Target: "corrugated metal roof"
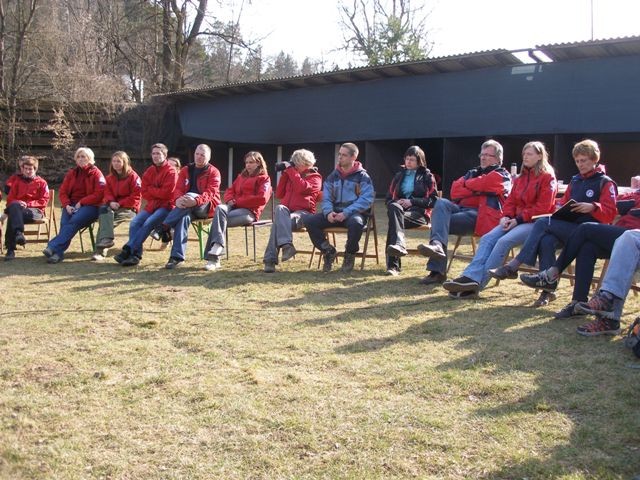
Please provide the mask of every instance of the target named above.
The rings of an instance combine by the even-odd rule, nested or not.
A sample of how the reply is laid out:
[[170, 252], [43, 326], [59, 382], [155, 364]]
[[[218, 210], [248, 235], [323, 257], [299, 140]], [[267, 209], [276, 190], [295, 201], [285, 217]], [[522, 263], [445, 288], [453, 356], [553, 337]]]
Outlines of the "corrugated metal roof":
[[[519, 65], [523, 64], [513, 53], [525, 51], [541, 51], [553, 61], [563, 61], [587, 58], [593, 58], [632, 55], [640, 55], [640, 36], [635, 36], [570, 43], [539, 45], [534, 48], [514, 51], [504, 50], [495, 50], [432, 58], [419, 61], [353, 68], [304, 76], [289, 77], [233, 83], [198, 89], [189, 89], [154, 95], [154, 99], [165, 99], [169, 101], [179, 99], [185, 100], [221, 97], [326, 85], [367, 81], [386, 78], [467, 71], [484, 68]], [[537, 59], [533, 54], [532, 59]]]

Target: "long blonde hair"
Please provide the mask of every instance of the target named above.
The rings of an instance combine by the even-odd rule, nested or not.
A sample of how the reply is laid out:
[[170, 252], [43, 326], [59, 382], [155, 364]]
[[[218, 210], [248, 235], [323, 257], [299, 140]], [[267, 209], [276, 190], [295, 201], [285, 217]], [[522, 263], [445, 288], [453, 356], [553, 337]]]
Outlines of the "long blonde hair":
[[244, 157], [243, 159], [245, 162], [248, 157], [258, 162], [259, 166], [251, 175], [245, 167], [241, 173], [241, 175], [246, 177], [251, 176], [256, 176], [268, 173], [267, 172], [267, 168], [266, 163], [261, 153], [257, 151], [249, 151]]
[[535, 176], [539, 176], [542, 172], [549, 173], [555, 175], [554, 169], [549, 162], [549, 155], [545, 145], [539, 141], [532, 141], [525, 144], [522, 150], [523, 155], [525, 150], [529, 148], [533, 149], [537, 154], [541, 155], [541, 158], [536, 164], [533, 168]]

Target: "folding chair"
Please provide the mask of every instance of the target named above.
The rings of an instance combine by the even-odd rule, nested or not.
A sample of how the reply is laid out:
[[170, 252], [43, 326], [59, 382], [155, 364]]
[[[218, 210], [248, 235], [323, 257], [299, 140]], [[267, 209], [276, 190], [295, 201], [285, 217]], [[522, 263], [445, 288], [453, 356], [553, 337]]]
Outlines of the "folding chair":
[[24, 235], [28, 243], [48, 243], [52, 237], [58, 234], [58, 230], [56, 214], [54, 203], [55, 203], [55, 190], [51, 188], [50, 193], [49, 201], [45, 209], [45, 215], [41, 220], [36, 220], [30, 223], [25, 223], [24, 230]]
[[[246, 225], [240, 225], [236, 227], [229, 227], [234, 228], [244, 227], [245, 239], [245, 255], [249, 257], [248, 234], [248, 229], [252, 228], [253, 252], [253, 261], [257, 262], [256, 241], [256, 230], [266, 226], [270, 226], [273, 224], [275, 204], [275, 194], [272, 190], [270, 204], [271, 202], [271, 219], [259, 220]], [[225, 232], [225, 244], [226, 258], [229, 259], [229, 241], [228, 234], [229, 228], [227, 228]]]

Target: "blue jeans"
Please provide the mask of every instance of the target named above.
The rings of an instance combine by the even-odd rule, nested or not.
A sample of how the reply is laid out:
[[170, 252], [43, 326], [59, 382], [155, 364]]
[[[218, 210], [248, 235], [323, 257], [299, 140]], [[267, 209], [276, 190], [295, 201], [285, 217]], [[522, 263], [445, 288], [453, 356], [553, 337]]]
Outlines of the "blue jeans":
[[[462, 207], [446, 199], [438, 198], [432, 211], [430, 241], [437, 241], [441, 243], [446, 255], [449, 234], [460, 235], [468, 235], [473, 234], [478, 213], [476, 208]], [[447, 259], [438, 260], [431, 258], [427, 264], [427, 270], [444, 273], [446, 270]]]
[[164, 220], [170, 212], [170, 210], [166, 208], [158, 208], [152, 214], [144, 210], [138, 213], [130, 223], [129, 230], [129, 240], [124, 246], [129, 248], [132, 254], [142, 258], [143, 249], [142, 245], [153, 229], [161, 225]]
[[537, 257], [539, 260], [539, 271], [545, 270], [552, 266], [556, 262], [555, 252], [558, 247], [565, 244], [573, 232], [580, 224], [557, 220], [547, 217], [538, 219], [535, 223], [532, 230], [524, 244], [516, 259], [522, 263], [533, 266], [536, 262]]
[[285, 205], [277, 205], [274, 210], [274, 219], [271, 228], [269, 240], [266, 247], [263, 260], [264, 263], [269, 263], [278, 264], [278, 249], [284, 245], [293, 243], [293, 231], [301, 229], [304, 225], [304, 219], [312, 214], [304, 210], [299, 210], [291, 212]]
[[48, 248], [61, 257], [68, 248], [73, 237], [82, 229], [89, 226], [92, 223], [97, 220], [99, 213], [99, 207], [95, 206], [81, 206], [76, 212], [70, 215], [64, 207], [62, 210], [61, 223], [61, 227], [58, 235], [49, 241]]
[[324, 254], [329, 246], [324, 231], [325, 228], [334, 227], [342, 227], [347, 229], [347, 239], [345, 247], [345, 252], [351, 254], [359, 253], [359, 242], [362, 236], [368, 218], [367, 214], [355, 213], [342, 222], [337, 222], [333, 223], [329, 222], [323, 213], [308, 216], [305, 219], [305, 224], [310, 238], [314, 246]]
[[470, 264], [467, 266], [462, 275], [467, 277], [479, 283], [483, 289], [486, 285], [490, 278], [487, 271], [502, 265], [506, 257], [511, 249], [525, 242], [525, 241], [534, 227], [532, 223], [523, 223], [506, 232], [499, 224], [489, 232], [482, 236], [475, 255]]
[[611, 293], [620, 299], [614, 300], [614, 317], [620, 320], [625, 300], [631, 285], [635, 271], [640, 268], [640, 230], [629, 230], [622, 234], [615, 242], [611, 255], [607, 271], [604, 278], [601, 289]]
[[176, 207], [168, 214], [162, 223], [165, 225], [174, 229], [173, 242], [170, 257], [184, 261], [186, 256], [186, 251], [188, 239], [188, 234], [192, 219], [197, 218], [203, 219], [208, 217], [209, 205], [208, 202], [206, 205], [188, 208], [182, 208]]

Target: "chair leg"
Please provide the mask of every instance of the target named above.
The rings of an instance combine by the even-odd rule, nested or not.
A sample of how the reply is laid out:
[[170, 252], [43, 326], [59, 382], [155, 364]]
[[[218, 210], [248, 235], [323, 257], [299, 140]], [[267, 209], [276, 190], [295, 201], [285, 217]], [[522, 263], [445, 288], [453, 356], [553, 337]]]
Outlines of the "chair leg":
[[253, 241], [253, 258], [254, 264], [256, 261], [256, 229], [255, 225], [252, 225]]
[[92, 247], [92, 251], [94, 251], [94, 253], [96, 249], [95, 245], [95, 238], [93, 226], [93, 223], [89, 225], [89, 233]]
[[248, 227], [246, 226], [244, 227], [245, 239], [245, 256], [247, 256], [249, 255], [248, 242]]
[[447, 275], [451, 267], [453, 261], [455, 257], [456, 252], [460, 245], [462, 239], [462, 235], [458, 235], [455, 245], [451, 253], [451, 257], [450, 257], [448, 265], [446, 269], [446, 270]]
[[225, 246], [226, 258], [228, 261], [229, 257], [229, 244], [228, 231], [228, 227], [225, 231]]
[[363, 247], [361, 263], [360, 270], [364, 270], [364, 266], [367, 255], [369, 238], [370, 230], [368, 227], [365, 234], [365, 239]]

